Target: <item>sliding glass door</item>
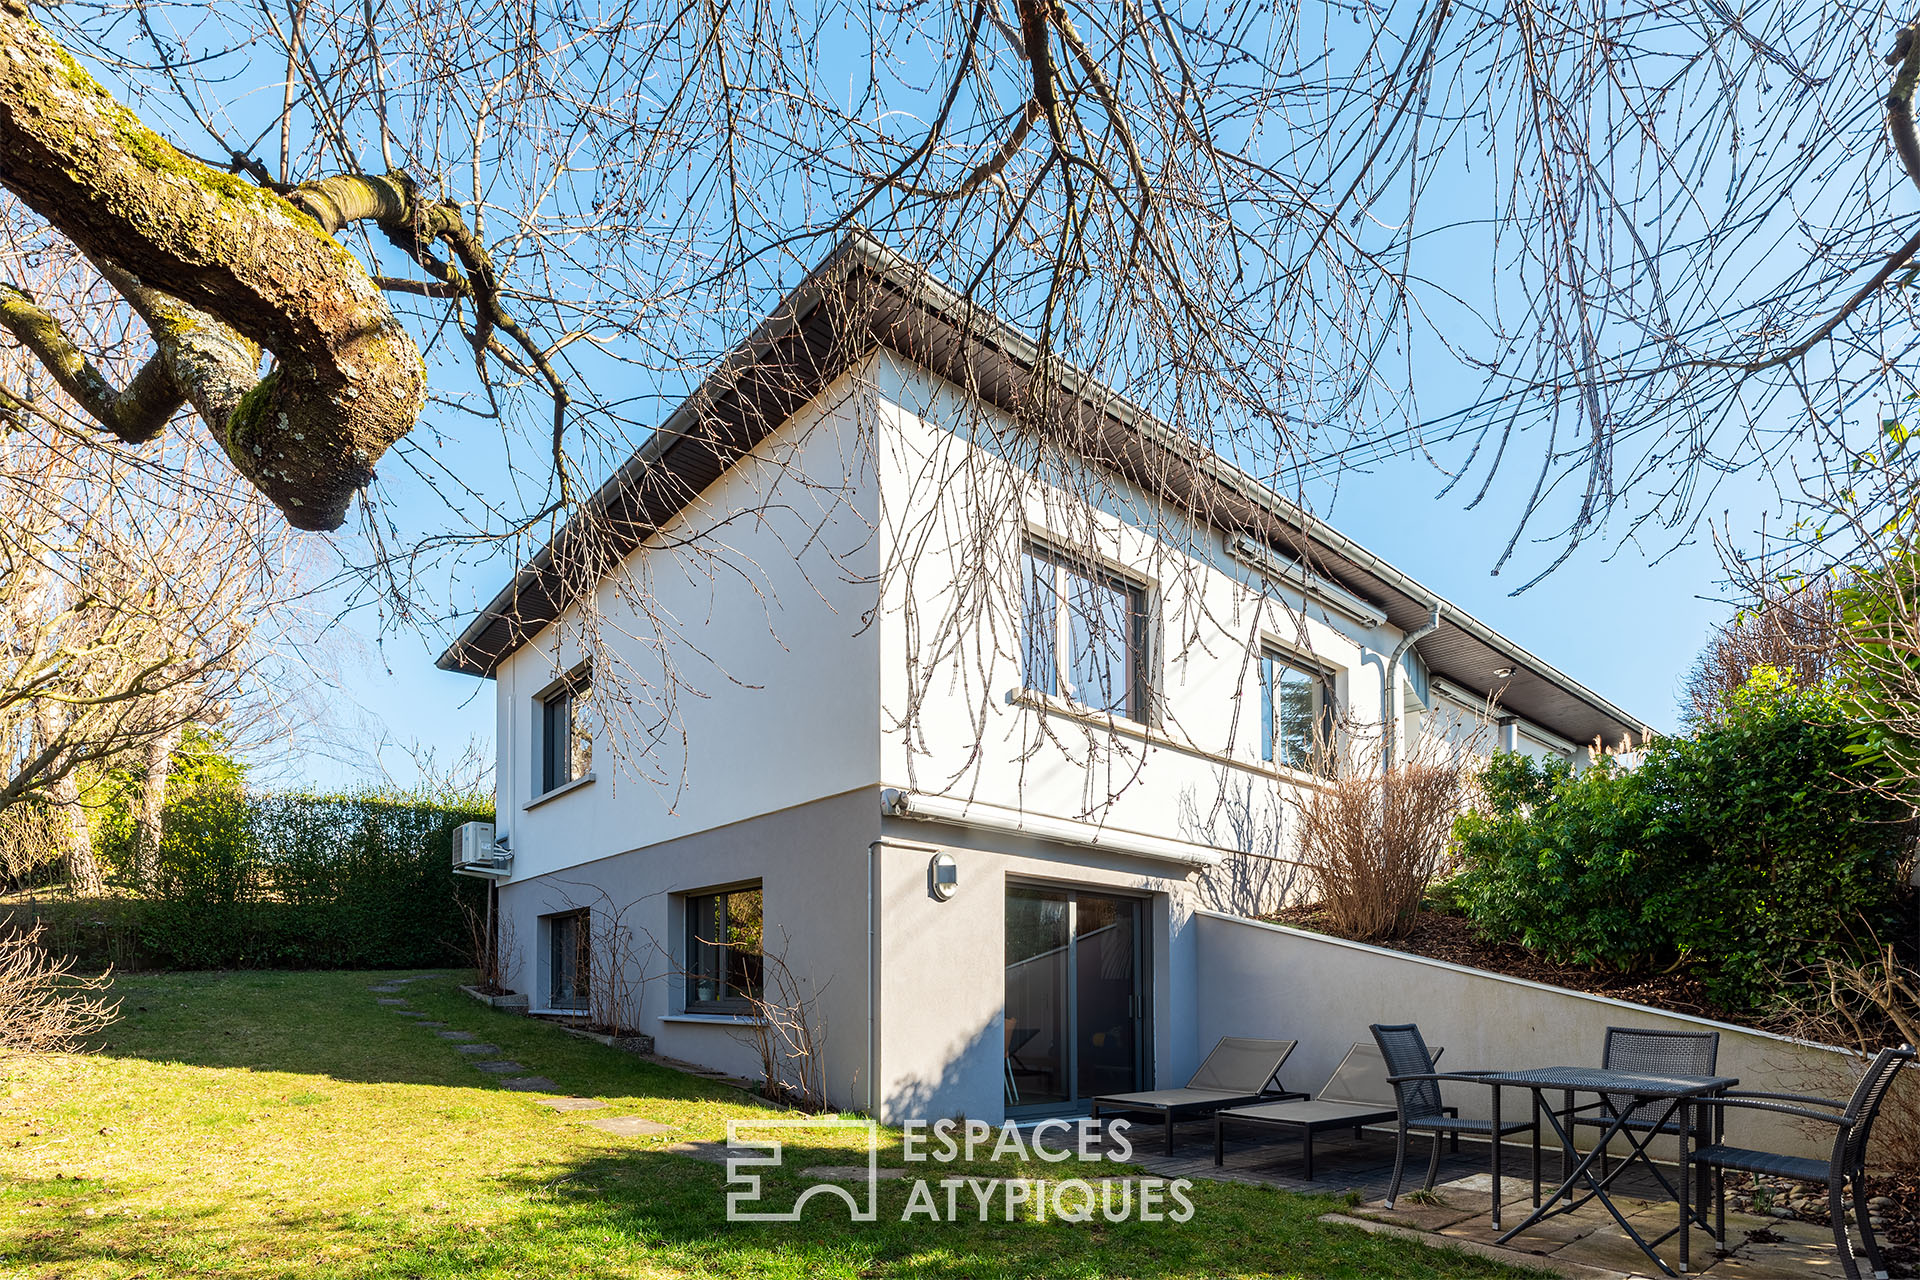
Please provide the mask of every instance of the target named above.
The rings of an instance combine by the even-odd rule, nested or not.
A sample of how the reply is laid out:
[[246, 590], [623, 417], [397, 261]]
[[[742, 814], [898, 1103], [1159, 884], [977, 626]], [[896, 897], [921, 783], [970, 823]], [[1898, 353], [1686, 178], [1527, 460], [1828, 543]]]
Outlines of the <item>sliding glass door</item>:
[[1083, 891], [1010, 885], [1006, 904], [1005, 1055], [1003, 1086], [1009, 1111], [1072, 1111], [1094, 1096], [1144, 1088], [1146, 1034], [1143, 989], [1143, 902], [1138, 899]]

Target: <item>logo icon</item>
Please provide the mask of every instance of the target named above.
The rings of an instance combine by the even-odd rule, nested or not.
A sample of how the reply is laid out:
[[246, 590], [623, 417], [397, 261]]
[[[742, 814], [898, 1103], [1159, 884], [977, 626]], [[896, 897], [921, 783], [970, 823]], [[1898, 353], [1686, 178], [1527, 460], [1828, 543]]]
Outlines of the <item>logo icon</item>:
[[[729, 1151], [744, 1151], [752, 1154], [729, 1155], [726, 1164], [728, 1186], [726, 1215], [729, 1222], [799, 1222], [806, 1202], [816, 1196], [837, 1197], [847, 1205], [853, 1222], [875, 1222], [878, 1214], [878, 1149], [877, 1124], [872, 1120], [843, 1117], [814, 1117], [798, 1116], [750, 1120], [728, 1119], [727, 1141]], [[752, 1170], [782, 1168], [784, 1145], [780, 1137], [751, 1137], [740, 1134], [741, 1129], [757, 1132], [769, 1130], [805, 1130], [843, 1133], [849, 1130], [864, 1131], [866, 1164], [862, 1172], [866, 1183], [864, 1207], [854, 1189], [826, 1180], [804, 1189], [787, 1211], [762, 1209], [763, 1175]]]

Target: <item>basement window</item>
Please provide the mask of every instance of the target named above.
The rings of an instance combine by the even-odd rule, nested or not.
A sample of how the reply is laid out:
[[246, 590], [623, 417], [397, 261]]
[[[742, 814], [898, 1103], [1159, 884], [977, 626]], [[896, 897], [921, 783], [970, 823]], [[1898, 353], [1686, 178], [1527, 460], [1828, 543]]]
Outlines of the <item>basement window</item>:
[[687, 896], [686, 901], [686, 1013], [752, 1013], [754, 1002], [762, 998], [762, 889], [756, 885], [719, 892]]

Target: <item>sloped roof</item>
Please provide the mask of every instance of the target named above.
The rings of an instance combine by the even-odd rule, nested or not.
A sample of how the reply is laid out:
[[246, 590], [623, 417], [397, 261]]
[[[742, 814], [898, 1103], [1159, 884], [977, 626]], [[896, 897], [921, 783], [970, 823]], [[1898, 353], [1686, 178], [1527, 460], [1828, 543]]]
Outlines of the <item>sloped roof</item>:
[[1033, 387], [1044, 384], [1052, 399], [1045, 410], [1092, 460], [1181, 505], [1231, 534], [1251, 534], [1379, 609], [1402, 632], [1424, 625], [1435, 602], [1443, 609], [1441, 627], [1415, 645], [1431, 672], [1474, 693], [1499, 692], [1501, 706], [1574, 742], [1646, 740], [1649, 726], [1450, 603], [1214, 453], [1200, 449], [1112, 390], [1057, 362], [1043, 384], [1031, 376], [1042, 354], [1029, 339], [861, 232], [846, 238], [596, 492], [585, 508], [496, 595], [437, 661], [443, 669], [491, 678], [505, 658], [555, 620], [569, 604], [836, 377], [878, 346], [889, 349], [1016, 417], [1034, 414]]

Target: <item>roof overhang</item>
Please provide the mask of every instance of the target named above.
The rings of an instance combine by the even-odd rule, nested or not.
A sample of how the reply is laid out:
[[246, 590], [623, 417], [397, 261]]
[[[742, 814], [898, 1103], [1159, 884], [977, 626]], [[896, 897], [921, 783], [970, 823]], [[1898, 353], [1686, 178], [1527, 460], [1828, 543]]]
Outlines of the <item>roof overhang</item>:
[[1427, 588], [1208, 449], [1203, 449], [1088, 375], [1054, 361], [1045, 378], [1035, 376], [1042, 352], [1027, 337], [864, 234], [848, 236], [701, 384], [464, 630], [437, 662], [443, 669], [490, 677], [510, 654], [530, 640], [825, 386], [879, 347], [890, 350], [1016, 418], [1059, 423], [1082, 454], [1233, 536], [1253, 536], [1299, 563], [1306, 571], [1371, 606], [1404, 633], [1424, 624], [1437, 602], [1442, 626], [1415, 646], [1432, 672], [1572, 741], [1643, 742], [1652, 732], [1647, 725]]

